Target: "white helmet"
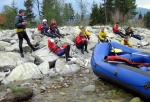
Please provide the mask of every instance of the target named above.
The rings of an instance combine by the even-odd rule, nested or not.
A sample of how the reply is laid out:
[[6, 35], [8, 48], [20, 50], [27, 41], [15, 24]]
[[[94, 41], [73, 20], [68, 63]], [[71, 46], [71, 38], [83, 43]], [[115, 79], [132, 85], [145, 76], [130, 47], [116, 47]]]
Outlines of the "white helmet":
[[43, 19], [43, 22], [47, 22], [47, 20], [45, 19]]
[[52, 39], [49, 40], [52, 42], [54, 42], [54, 40]]

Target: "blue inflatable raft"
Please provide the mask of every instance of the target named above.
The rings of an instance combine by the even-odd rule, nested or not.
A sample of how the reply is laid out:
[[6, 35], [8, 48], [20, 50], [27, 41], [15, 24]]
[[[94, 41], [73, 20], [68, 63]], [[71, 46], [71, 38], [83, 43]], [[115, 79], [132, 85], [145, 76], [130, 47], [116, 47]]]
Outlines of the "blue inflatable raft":
[[111, 53], [112, 48], [117, 48], [122, 50], [123, 51], [120, 56], [124, 56], [123, 57], [133, 61], [135, 62], [150, 63], [150, 57], [149, 59], [150, 54], [141, 52], [141, 51], [122, 45], [118, 43], [112, 42], [107, 42], [109, 43], [104, 43], [98, 44], [95, 46], [91, 60], [91, 63], [93, 71], [97, 76], [101, 78], [110, 81], [115, 83], [113, 84], [117, 84], [123, 87], [124, 88], [129, 90], [135, 93], [140, 97], [145, 100], [150, 102], [150, 74], [147, 69], [146, 67], [137, 68], [123, 63], [112, 63], [104, 61], [105, 56], [109, 56]]

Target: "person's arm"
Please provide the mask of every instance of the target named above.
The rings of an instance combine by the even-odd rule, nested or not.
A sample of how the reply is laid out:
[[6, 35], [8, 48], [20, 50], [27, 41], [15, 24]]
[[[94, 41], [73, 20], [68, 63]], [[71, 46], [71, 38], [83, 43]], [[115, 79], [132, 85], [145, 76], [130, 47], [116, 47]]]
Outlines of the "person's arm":
[[129, 47], [133, 47], [133, 46], [128, 40], [128, 45]]
[[57, 33], [60, 33], [58, 28], [56, 24], [56, 29]]
[[123, 39], [120, 43], [120, 44], [124, 45], [124, 41]]
[[19, 16], [16, 16], [14, 22], [15, 26], [19, 28], [20, 27], [22, 27], [22, 22], [19, 22], [20, 18]]
[[89, 33], [86, 29], [85, 32], [85, 34], [88, 36], [90, 36], [90, 31]]
[[38, 27], [38, 29], [40, 32], [42, 28], [42, 24], [41, 23]]
[[104, 38], [102, 36], [102, 32], [99, 33], [99, 38], [100, 40], [104, 40]]

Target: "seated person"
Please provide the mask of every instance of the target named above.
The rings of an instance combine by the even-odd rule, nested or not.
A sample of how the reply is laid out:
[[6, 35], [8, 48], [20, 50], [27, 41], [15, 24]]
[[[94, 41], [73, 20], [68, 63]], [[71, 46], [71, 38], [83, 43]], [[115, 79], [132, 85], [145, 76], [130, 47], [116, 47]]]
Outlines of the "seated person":
[[45, 19], [43, 19], [42, 23], [38, 26], [38, 29], [41, 33], [42, 34], [46, 35], [44, 34], [48, 33], [49, 28], [50, 28], [48, 24], [47, 25], [47, 20]]
[[89, 42], [88, 41], [87, 36], [83, 33], [85, 32], [80, 32], [80, 34], [76, 37], [75, 41], [76, 43], [76, 47], [79, 49], [81, 49], [81, 52], [83, 55], [85, 50], [88, 54], [89, 53], [87, 49], [87, 46]]
[[[84, 33], [87, 37], [89, 41], [90, 39], [90, 31], [89, 33], [86, 29], [86, 27], [82, 27], [80, 32], [84, 32]], [[79, 34], [80, 34], [80, 33], [79, 32]]]
[[48, 48], [54, 53], [59, 56], [61, 56], [65, 54], [66, 60], [66, 61], [70, 61], [69, 57], [70, 58], [72, 58], [69, 53], [70, 51], [70, 45], [66, 44], [63, 44], [60, 48], [57, 44], [57, 41], [52, 40], [54, 39], [49, 39], [51, 40], [48, 40]]
[[126, 28], [125, 32], [126, 30], [126, 35], [133, 37], [139, 40], [142, 40], [142, 37], [141, 36], [137, 34], [136, 35], [133, 33], [133, 29], [132, 31], [130, 24], [128, 28]]
[[108, 37], [107, 33], [104, 31], [104, 27], [102, 27], [101, 30], [101, 32], [99, 32], [98, 36], [101, 42], [108, 42], [107, 36]]
[[125, 36], [124, 41], [123, 39], [120, 43], [126, 46], [132, 47], [132, 45], [129, 41], [129, 37], [127, 36]]
[[63, 39], [63, 35], [61, 34], [60, 33], [60, 32], [57, 26], [56, 21], [57, 20], [53, 19], [51, 20], [50, 29], [50, 34], [51, 34], [56, 37], [61, 38], [62, 37]]
[[131, 35], [132, 37], [134, 35], [130, 25], [126, 28], [125, 32], [126, 30], [126, 35], [129, 36]]
[[118, 23], [119, 25], [118, 21], [114, 26], [113, 24], [113, 33], [117, 34], [124, 38], [125, 37], [125, 33], [124, 35], [118, 28]]

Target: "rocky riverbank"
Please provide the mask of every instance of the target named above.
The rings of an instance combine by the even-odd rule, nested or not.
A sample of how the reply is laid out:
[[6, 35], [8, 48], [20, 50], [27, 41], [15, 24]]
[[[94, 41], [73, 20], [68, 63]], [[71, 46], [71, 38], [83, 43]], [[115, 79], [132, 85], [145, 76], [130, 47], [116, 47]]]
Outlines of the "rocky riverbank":
[[[34, 95], [30, 101], [34, 102], [41, 101], [48, 102], [46, 101], [58, 102], [62, 101], [67, 102], [67, 101], [76, 102], [94, 102], [92, 101], [101, 102], [126, 102], [132, 100], [131, 102], [142, 102], [139, 98], [123, 90], [117, 86], [111, 84], [102, 80], [98, 79], [93, 73], [90, 64], [90, 58], [92, 54], [92, 50], [94, 46], [98, 43], [97, 35], [100, 30], [101, 26], [87, 27], [91, 34], [91, 42], [88, 47], [90, 53], [85, 53], [83, 56], [78, 49], [75, 49], [73, 45], [73, 41], [79, 32], [79, 26], [71, 27], [65, 27], [60, 27], [60, 32], [66, 36], [60, 40], [56, 38], [55, 40], [58, 40], [60, 44], [64, 42], [70, 44], [72, 48], [70, 52], [73, 57], [72, 61], [66, 63], [64, 57], [60, 58], [48, 50], [47, 45], [47, 40], [52, 38], [41, 35], [36, 29], [27, 29], [28, 35], [33, 45], [39, 48], [37, 51], [33, 52], [24, 40], [23, 48], [25, 52], [25, 58], [21, 58], [19, 54], [18, 41], [17, 35], [15, 34], [15, 30], [5, 30], [0, 33], [0, 79], [1, 83], [0, 88], [0, 95], [2, 99], [10, 89], [10, 88], [19, 86], [24, 87], [29, 87], [33, 89]], [[131, 37], [130, 40], [134, 47], [134, 48], [139, 49], [145, 52], [149, 51], [150, 46], [149, 46], [150, 30], [142, 28], [134, 28], [134, 33], [143, 36], [143, 40], [141, 41]], [[107, 26], [105, 30], [108, 34], [111, 41], [119, 42], [122, 38], [112, 33], [111, 27]], [[3, 71], [10, 70], [8, 74]]]

